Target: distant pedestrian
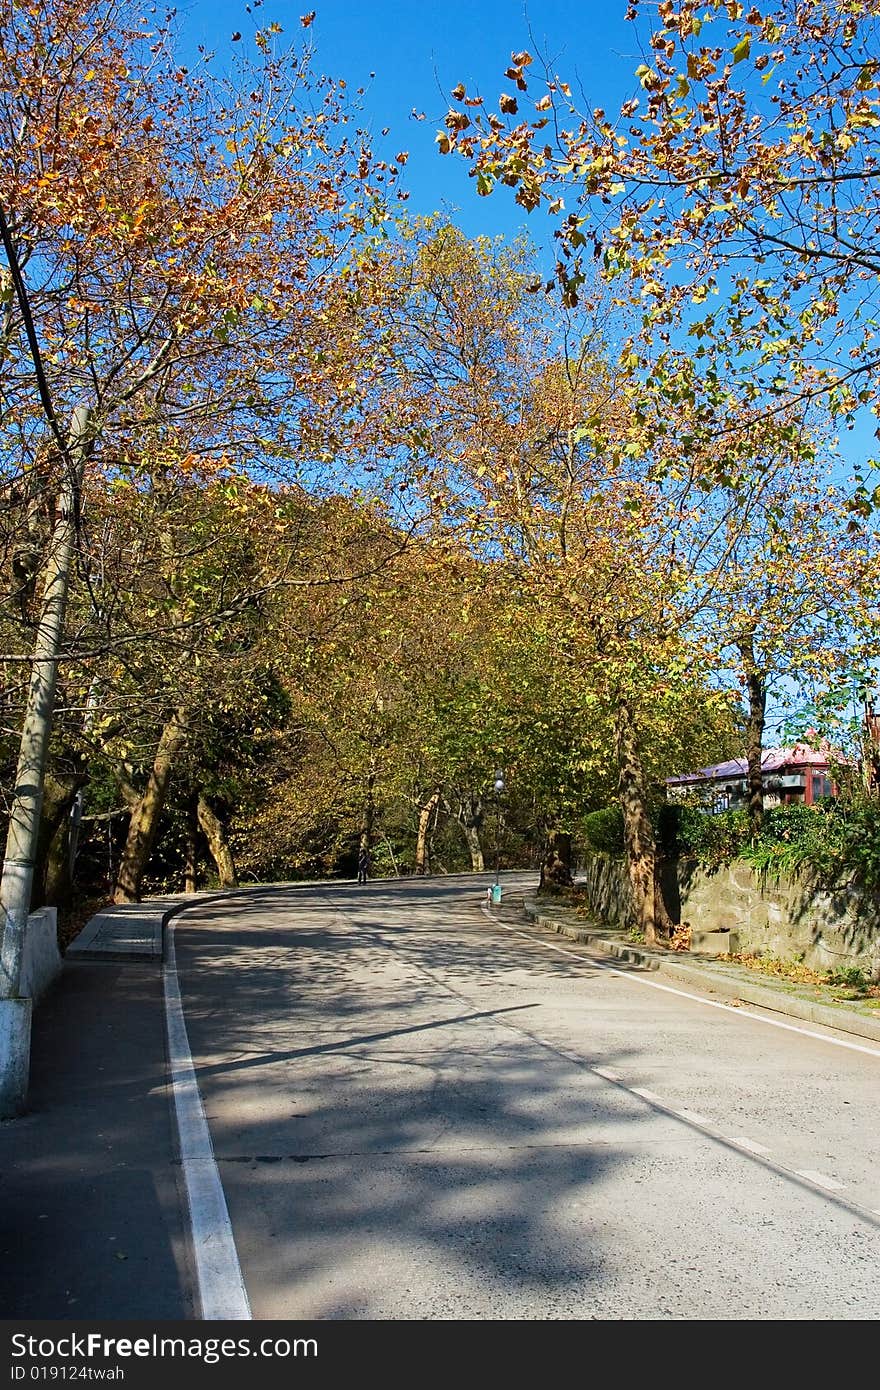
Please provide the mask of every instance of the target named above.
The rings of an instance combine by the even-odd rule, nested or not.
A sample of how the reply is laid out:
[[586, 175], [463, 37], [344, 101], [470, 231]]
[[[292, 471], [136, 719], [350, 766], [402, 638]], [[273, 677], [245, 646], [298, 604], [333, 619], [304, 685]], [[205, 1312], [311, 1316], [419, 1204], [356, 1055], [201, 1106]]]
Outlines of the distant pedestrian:
[[358, 863], [358, 883], [366, 883], [369, 875], [370, 863], [369, 849], [366, 845], [362, 845], [359, 850]]

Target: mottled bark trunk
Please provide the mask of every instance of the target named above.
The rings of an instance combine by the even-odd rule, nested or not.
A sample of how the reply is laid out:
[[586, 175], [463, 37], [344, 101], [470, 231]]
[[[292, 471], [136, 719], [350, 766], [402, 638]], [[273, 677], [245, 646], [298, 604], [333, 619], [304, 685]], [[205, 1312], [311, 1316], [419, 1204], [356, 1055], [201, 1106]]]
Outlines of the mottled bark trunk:
[[544, 854], [541, 865], [539, 890], [553, 891], [572, 886], [574, 881], [572, 867], [572, 837], [568, 832], [550, 831], [548, 835]]
[[485, 869], [484, 857], [479, 835], [478, 823], [469, 821], [462, 825], [471, 860], [473, 872], [483, 873]]
[[485, 868], [485, 860], [480, 837], [480, 833], [483, 823], [483, 809], [480, 797], [471, 793], [465, 800], [462, 807], [461, 822], [466, 842], [471, 857], [472, 871], [477, 872], [483, 872]]
[[209, 849], [217, 869], [221, 888], [238, 887], [237, 873], [231, 849], [228, 842], [222, 821], [209, 805], [203, 794], [199, 793], [197, 806], [198, 822], [207, 839]]
[[437, 787], [419, 809], [414, 871], [417, 876], [424, 876], [429, 870], [428, 835], [431, 818], [435, 811], [440, 799], [442, 788]]
[[193, 795], [189, 799], [187, 805], [186, 831], [185, 893], [192, 893], [196, 891], [199, 879], [198, 868], [198, 841], [197, 837], [198, 825], [197, 796]]
[[483, 826], [483, 808], [481, 798], [472, 792], [458, 799], [454, 805], [444, 798], [441, 804], [447, 816], [461, 827], [470, 856], [472, 871], [480, 873], [484, 872], [486, 867], [480, 833]]
[[761, 830], [764, 818], [763, 774], [762, 769], [763, 747], [766, 707], [766, 680], [764, 672], [756, 664], [753, 636], [748, 634], [737, 642], [741, 656], [748, 700], [748, 712], [746, 728], [746, 747], [748, 770], [748, 810], [752, 834], [758, 834]]
[[162, 732], [146, 788], [132, 811], [127, 838], [118, 870], [114, 901], [120, 903], [139, 901], [143, 876], [153, 847], [174, 764], [187, 736], [186, 711], [178, 710], [174, 717], [166, 724]]
[[80, 787], [85, 782], [85, 777], [71, 776], [58, 778], [47, 772], [45, 780], [31, 902], [31, 911], [45, 905], [64, 907], [69, 903], [71, 885], [69, 844], [70, 826], [70, 814]]
[[[74, 409], [69, 442], [61, 471], [63, 478], [46, 566], [14, 783], [7, 800], [9, 816], [5, 854], [0, 882], [0, 921], [3, 925], [0, 946], [0, 995], [5, 998], [19, 997], [23, 948], [31, 902], [44, 781], [56, 696], [58, 664], [75, 543], [77, 498], [86, 458], [91, 445], [90, 411], [82, 405]], [[9, 1089], [4, 1082], [0, 1093], [0, 1119], [18, 1113], [25, 1099], [17, 1084]], [[19, 271], [7, 225], [0, 208], [0, 226], [6, 257], [15, 277]], [[26, 292], [19, 278], [17, 292], [26, 320], [29, 314]], [[27, 1077], [27, 1059], [19, 1074]]]
[[375, 774], [372, 769], [367, 777], [361, 823], [359, 846], [360, 850], [365, 850], [369, 853], [372, 842], [375, 813]]
[[623, 696], [618, 702], [615, 725], [616, 748], [619, 777], [618, 790], [623, 819], [624, 843], [631, 893], [632, 926], [642, 931], [647, 944], [655, 944], [657, 940], [658, 904], [659, 899], [661, 922], [663, 918], [662, 899], [658, 885], [656, 844], [649, 814], [644, 775], [639, 752], [636, 726], [631, 702]]
[[876, 797], [880, 796], [880, 718], [873, 706], [866, 703], [863, 724], [863, 746], [864, 750], [863, 765], [864, 784], [868, 794]]

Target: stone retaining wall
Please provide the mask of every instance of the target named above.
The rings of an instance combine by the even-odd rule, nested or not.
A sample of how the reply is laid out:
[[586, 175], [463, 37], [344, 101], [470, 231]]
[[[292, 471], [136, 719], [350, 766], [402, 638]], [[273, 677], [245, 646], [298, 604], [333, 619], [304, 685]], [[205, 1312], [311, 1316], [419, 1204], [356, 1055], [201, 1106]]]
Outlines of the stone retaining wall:
[[[880, 973], [880, 893], [846, 887], [826, 889], [806, 878], [762, 877], [750, 865], [738, 860], [711, 873], [691, 859], [664, 866], [663, 880], [664, 896], [673, 919], [687, 922], [700, 937], [699, 949], [711, 950], [704, 933], [732, 933], [732, 949], [757, 951], [787, 959], [801, 959], [810, 967], [821, 970], [857, 965], [876, 976]], [[593, 913], [610, 924], [621, 926], [628, 924], [630, 897], [625, 861], [601, 854], [591, 854], [582, 865], [583, 886]], [[728, 949], [719, 934], [720, 950]]]

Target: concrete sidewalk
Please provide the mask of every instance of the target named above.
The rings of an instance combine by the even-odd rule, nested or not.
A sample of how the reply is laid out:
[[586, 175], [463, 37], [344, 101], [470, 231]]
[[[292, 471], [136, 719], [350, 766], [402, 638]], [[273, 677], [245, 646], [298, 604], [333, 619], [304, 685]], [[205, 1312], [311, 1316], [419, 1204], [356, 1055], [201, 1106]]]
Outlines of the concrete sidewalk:
[[119, 905], [111, 903], [89, 920], [75, 939], [66, 947], [65, 962], [92, 960], [126, 962], [162, 963], [164, 956], [164, 931], [169, 920], [189, 907], [205, 904], [232, 896], [253, 895], [293, 886], [280, 883], [247, 885], [221, 890], [207, 890], [150, 898], [137, 903]]
[[139, 903], [108, 906], [90, 920], [76, 938], [67, 946], [65, 960], [99, 960], [160, 962], [163, 958], [164, 928], [170, 918], [189, 906], [221, 895], [208, 892], [197, 892], [189, 894], [152, 898]]
[[165, 928], [171, 917], [191, 906], [242, 893], [267, 890], [261, 887], [154, 898], [132, 906], [108, 907], [91, 919], [65, 952], [61, 973], [33, 1015], [28, 1109], [22, 1117], [0, 1123], [0, 1308], [5, 1319], [136, 1319], [164, 1321], [196, 1318], [189, 1234], [169, 1085], [162, 968]]
[[187, 1236], [169, 1103], [161, 969], [129, 967], [109, 959], [105, 961], [69, 961], [33, 1018], [28, 1112], [19, 1119], [0, 1123], [0, 1164], [3, 1198], [0, 1208], [0, 1304], [5, 1319], [192, 1319]]
[[169, 1091], [162, 972], [164, 928], [171, 915], [217, 894], [205, 893], [153, 899], [127, 907], [109, 907], [90, 920], [66, 951], [60, 976], [33, 1016], [28, 1110], [21, 1118], [0, 1124], [0, 1170], [3, 1174], [3, 1200], [0, 1206], [0, 1306], [6, 1319], [112, 1319], [177, 1320], [194, 1318], [188, 1237]]

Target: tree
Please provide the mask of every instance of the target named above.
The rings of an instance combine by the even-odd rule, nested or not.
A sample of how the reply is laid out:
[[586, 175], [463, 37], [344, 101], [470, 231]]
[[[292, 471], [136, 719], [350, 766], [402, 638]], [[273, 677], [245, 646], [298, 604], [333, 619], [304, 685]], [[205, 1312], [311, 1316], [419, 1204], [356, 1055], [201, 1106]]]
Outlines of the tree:
[[396, 393], [429, 422], [433, 467], [425, 471], [432, 498], [441, 497], [447, 527], [487, 565], [494, 564], [508, 586], [525, 595], [525, 610], [565, 615], [548, 629], [581, 670], [581, 688], [601, 692], [596, 699], [613, 728], [635, 916], [651, 940], [657, 918], [669, 930], [660, 893], [643, 750], [643, 731], [651, 704], [671, 686], [689, 694], [699, 687], [692, 668], [706, 669], [707, 651], [687, 636], [692, 604], [689, 579], [702, 546], [705, 490], [695, 469], [663, 470], [648, 439], [633, 444], [630, 419], [631, 377], [610, 359], [597, 315], [556, 314], [535, 287], [525, 247], [501, 248], [483, 239], [470, 243], [452, 228], [428, 224], [411, 257], [409, 321], [401, 314]]
[[[42, 599], [39, 610], [30, 683], [25, 708], [14, 792], [11, 799], [9, 825], [0, 891], [3, 933], [0, 960], [0, 985], [3, 997], [19, 997], [24, 936], [29, 908], [38, 843], [42, 797], [57, 682], [57, 660], [64, 625], [74, 533], [77, 490], [88, 444], [89, 422], [88, 411], [75, 411], [71, 442], [65, 449], [68, 464], [48, 553]], [[21, 1098], [8, 1095], [5, 1074], [0, 1102], [4, 1113], [17, 1109]]]
[[[544, 203], [558, 222], [557, 277], [570, 303], [588, 286], [587, 264], [594, 264], [619, 299], [638, 311], [638, 327], [621, 352], [641, 359], [640, 405], [660, 437], [665, 433], [664, 402], [688, 396], [699, 401], [700, 434], [714, 438], [717, 463], [731, 472], [750, 452], [740, 444], [743, 401], [772, 423], [787, 416], [793, 428], [812, 400], [848, 423], [861, 406], [877, 407], [871, 381], [880, 359], [873, 288], [879, 271], [875, 230], [880, 218], [880, 61], [877, 57], [878, 0], [853, 5], [836, 0], [820, 5], [663, 2], [650, 40], [651, 60], [635, 68], [634, 89], [615, 116], [577, 110], [569, 84], [525, 53], [515, 54], [506, 74], [522, 95], [502, 99], [500, 112], [484, 113], [482, 101], [457, 87], [439, 144], [443, 153], [455, 148], [468, 159], [480, 193], [505, 183], [528, 211]], [[627, 12], [633, 22], [645, 8], [636, 0]]]
[[[107, 479], [149, 440], [133, 467], [143, 481], [186, 434], [190, 458], [227, 473], [233, 440], [237, 465], [282, 474], [311, 460], [356, 406], [358, 376], [371, 371], [362, 336], [352, 345], [358, 263], [352, 251], [382, 219], [386, 166], [373, 161], [364, 138], [348, 131], [340, 87], [310, 79], [307, 61], [291, 50], [272, 51], [277, 24], [256, 33], [257, 62], [240, 61], [230, 81], [213, 80], [205, 64], [192, 73], [175, 61], [168, 28], [150, 31], [135, 13], [85, 0], [41, 0], [33, 6], [16, 5], [0, 31], [0, 111], [11, 142], [0, 180], [0, 202], [10, 277], [2, 286], [3, 428], [0, 449], [7, 485], [32, 521], [49, 509], [66, 473], [73, 483], [71, 554], [87, 575], [97, 558], [86, 554], [78, 494], [92, 479], [76, 476], [61, 427], [85, 389], [91, 404], [91, 433], [101, 441], [94, 468]], [[171, 766], [186, 734], [185, 710], [169, 709], [148, 785], [132, 825], [132, 854], [140, 862], [150, 846]], [[18, 591], [25, 599], [39, 565], [39, 527], [34, 525]], [[44, 415], [64, 467], [46, 449]], [[137, 892], [138, 870], [125, 868], [126, 893]], [[29, 279], [26, 300], [16, 278], [24, 266]]]
[[[277, 503], [244, 479], [204, 478], [175, 467], [167, 449], [163, 464], [134, 481], [119, 468], [111, 490], [90, 489], [88, 529], [102, 535], [100, 567], [79, 590], [73, 614], [81, 646], [68, 654], [68, 694], [88, 692], [86, 728], [68, 724], [68, 738], [82, 748], [87, 764], [109, 766], [130, 815], [128, 837], [119, 867], [116, 893], [120, 902], [137, 898], [175, 770], [186, 747], [210, 766], [212, 728], [247, 701], [260, 708], [265, 629], [259, 594], [264, 578], [266, 512], [274, 516]], [[196, 793], [203, 790], [203, 778], [193, 773]]]
[[763, 820], [762, 754], [768, 699], [780, 710], [797, 702], [801, 692], [835, 688], [851, 668], [868, 612], [862, 596], [876, 561], [876, 544], [858, 545], [849, 523], [845, 496], [833, 484], [816, 476], [804, 476], [804, 467], [793, 460], [779, 471], [763, 495], [761, 507], [740, 520], [723, 566], [708, 581], [706, 604], [700, 616], [718, 646], [720, 658], [734, 673], [746, 698], [746, 749], [748, 768], [750, 820], [756, 834]]

